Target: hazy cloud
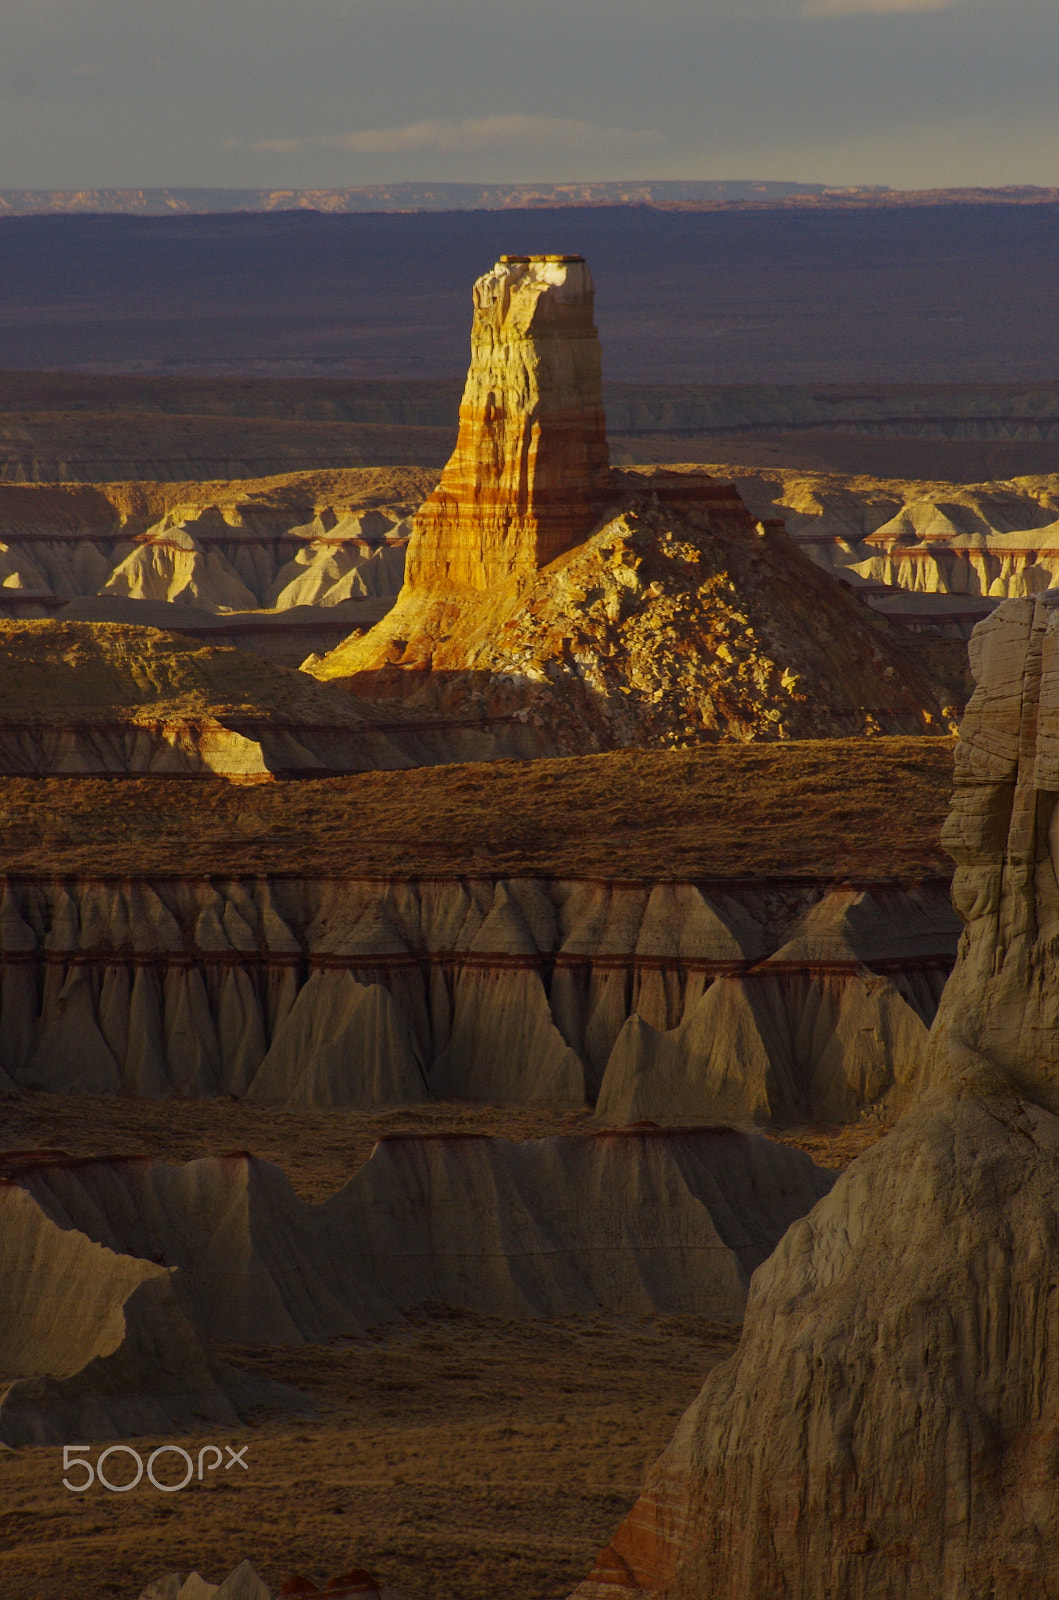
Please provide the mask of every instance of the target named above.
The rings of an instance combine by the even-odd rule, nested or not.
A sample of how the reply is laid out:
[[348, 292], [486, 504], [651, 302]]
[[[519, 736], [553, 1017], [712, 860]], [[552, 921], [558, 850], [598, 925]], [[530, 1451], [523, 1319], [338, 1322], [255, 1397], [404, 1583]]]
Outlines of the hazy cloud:
[[804, 0], [799, 11], [801, 16], [812, 19], [819, 19], [858, 15], [884, 15], [931, 12], [949, 9], [961, 3], [961, 0]]
[[953, 183], [1055, 183], [1059, 132], [1054, 64], [1059, 55], [1058, 0], [651, 0], [534, 0], [531, 6], [480, 0], [59, 0], [0, 0], [0, 185], [14, 187], [197, 185], [311, 188], [406, 181], [557, 181], [652, 178], [761, 178], [921, 187]]
[[298, 153], [311, 148], [336, 148], [360, 154], [388, 154], [416, 151], [447, 153], [473, 153], [509, 147], [542, 151], [596, 151], [656, 144], [661, 137], [657, 132], [606, 128], [581, 120], [539, 115], [504, 114], [463, 120], [429, 119], [398, 126], [359, 130], [346, 134], [307, 139], [276, 138], [253, 141], [248, 149], [278, 153]]

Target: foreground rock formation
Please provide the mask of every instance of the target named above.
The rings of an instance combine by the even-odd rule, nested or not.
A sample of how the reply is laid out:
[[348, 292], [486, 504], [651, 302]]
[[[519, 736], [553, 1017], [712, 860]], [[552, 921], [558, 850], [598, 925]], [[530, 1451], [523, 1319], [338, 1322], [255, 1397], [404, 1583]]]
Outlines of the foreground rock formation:
[[[0, 1157], [0, 1300], [17, 1310], [0, 1328], [0, 1366], [10, 1383], [0, 1396], [0, 1441], [11, 1444], [144, 1433], [238, 1420], [238, 1407], [263, 1400], [290, 1404], [296, 1397], [242, 1377], [207, 1355], [210, 1340], [287, 1345], [354, 1334], [424, 1305], [461, 1307], [502, 1318], [689, 1311], [724, 1322], [740, 1320], [750, 1274], [834, 1180], [799, 1151], [728, 1128], [673, 1131], [635, 1129], [520, 1144], [469, 1136], [386, 1138], [346, 1186], [320, 1207], [299, 1202], [280, 1169], [244, 1155], [174, 1165], [142, 1159], [75, 1160], [55, 1154]], [[71, 1315], [58, 1311], [68, 1294]]]
[[716, 1600], [780, 1594], [793, 1600], [913, 1600], [924, 1595], [1046, 1600], [1059, 1585], [1055, 1419], [1059, 1405], [1059, 1347], [1050, 1306], [1059, 1260], [1059, 1060], [1054, 945], [1059, 893], [1053, 860], [1057, 783], [1052, 726], [1059, 712], [1059, 611], [1045, 598], [1005, 603], [973, 636], [972, 663], [978, 683], [957, 747], [957, 795], [947, 836], [959, 863], [953, 898], [966, 924], [959, 959], [942, 997], [912, 1109], [892, 1134], [857, 1160], [754, 1277], [740, 1350], [708, 1382], [649, 1478], [642, 1497], [577, 1593], [584, 1600], [639, 1593]]
[[449, 1096], [500, 1104], [595, 1105], [602, 1121], [819, 1118], [854, 1122], [866, 1107], [902, 1107], [956, 944], [945, 880], [918, 885], [618, 883], [486, 878], [360, 882], [301, 877], [176, 879], [7, 880], [0, 905], [0, 1087], [153, 1096], [230, 1094], [264, 1103], [369, 1109]]
[[588, 268], [576, 258], [505, 258], [475, 285], [475, 320], [459, 442], [438, 489], [415, 519], [404, 587], [395, 608], [370, 633], [344, 644], [310, 669], [321, 678], [343, 680], [360, 695], [407, 698], [423, 711], [516, 718], [536, 734], [540, 754], [730, 738], [742, 740], [941, 730], [948, 724], [953, 696], [912, 660], [886, 628], [799, 552], [777, 522], [757, 523], [733, 489], [700, 473], [607, 474]]

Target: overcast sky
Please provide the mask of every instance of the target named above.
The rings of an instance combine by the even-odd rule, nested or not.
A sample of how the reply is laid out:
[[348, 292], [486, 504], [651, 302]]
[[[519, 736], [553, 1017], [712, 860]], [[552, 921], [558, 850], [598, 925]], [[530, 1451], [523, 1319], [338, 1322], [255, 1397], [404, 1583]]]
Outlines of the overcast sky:
[[61, 188], [188, 185], [311, 187], [429, 179], [496, 181], [625, 178], [748, 178], [921, 187], [1059, 182], [1059, 0], [523, 0], [0, 0], [0, 187]]

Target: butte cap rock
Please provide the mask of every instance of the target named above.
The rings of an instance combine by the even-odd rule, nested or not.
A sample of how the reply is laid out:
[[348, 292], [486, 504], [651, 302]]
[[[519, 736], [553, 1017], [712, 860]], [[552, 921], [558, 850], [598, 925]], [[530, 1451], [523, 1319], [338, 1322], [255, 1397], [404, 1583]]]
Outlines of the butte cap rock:
[[799, 551], [778, 522], [756, 522], [733, 487], [698, 471], [618, 473], [608, 468], [590, 273], [581, 257], [505, 257], [475, 284], [471, 363], [461, 409], [458, 442], [438, 487], [414, 518], [404, 585], [395, 607], [374, 629], [305, 666], [318, 678], [342, 680], [358, 697], [409, 700], [408, 713], [450, 728], [472, 724], [492, 730], [495, 756], [555, 755], [638, 745], [661, 747], [727, 738], [742, 740], [947, 731], [952, 695], [912, 659], [908, 638], [877, 617]]

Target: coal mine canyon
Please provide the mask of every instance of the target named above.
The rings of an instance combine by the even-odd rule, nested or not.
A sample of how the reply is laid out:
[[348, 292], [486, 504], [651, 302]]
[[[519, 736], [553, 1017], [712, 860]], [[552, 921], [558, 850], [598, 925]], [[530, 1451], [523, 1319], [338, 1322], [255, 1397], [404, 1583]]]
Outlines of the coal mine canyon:
[[[775, 447], [775, 418], [745, 436], [643, 423], [647, 401], [605, 386], [592, 272], [580, 254], [506, 254], [474, 284], [465, 388], [379, 396], [372, 449], [345, 458], [291, 387], [284, 460], [259, 454], [267, 412], [229, 475], [174, 467], [174, 390], [121, 376], [95, 422], [76, 374], [42, 422], [50, 374], [19, 377], [57, 454], [85, 438], [105, 465], [125, 403], [155, 406], [156, 433], [121, 455], [126, 474], [33, 470], [25, 451], [0, 472], [0, 1580], [5, 1600], [270, 1600], [282, 1596], [559, 1600], [1050, 1600], [1056, 1590], [1059, 1207], [1059, 471], [987, 477], [872, 473], [845, 434], [846, 466]], [[220, 418], [234, 391], [187, 378]]]

